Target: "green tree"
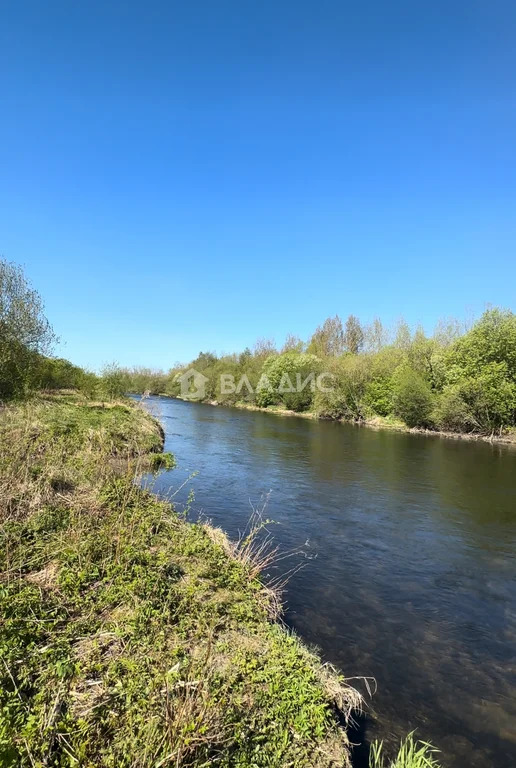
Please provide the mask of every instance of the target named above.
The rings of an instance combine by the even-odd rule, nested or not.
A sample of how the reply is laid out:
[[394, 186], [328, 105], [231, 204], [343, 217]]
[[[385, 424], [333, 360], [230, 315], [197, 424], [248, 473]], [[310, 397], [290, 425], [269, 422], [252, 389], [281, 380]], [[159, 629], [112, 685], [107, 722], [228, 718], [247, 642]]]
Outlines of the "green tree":
[[410, 347], [411, 339], [411, 333], [410, 328], [404, 318], [399, 318], [396, 327], [394, 337], [394, 344], [397, 348], [402, 350], [406, 350]]
[[507, 377], [511, 380], [516, 382], [516, 315], [509, 310], [491, 309], [483, 314], [481, 318], [471, 330], [457, 341], [451, 349], [448, 359], [449, 374], [447, 379], [452, 383], [466, 376], [476, 376], [480, 370], [491, 363], [505, 363], [507, 367]]
[[459, 394], [466, 406], [472, 423], [476, 429], [485, 432], [490, 432], [503, 429], [504, 427], [515, 423], [516, 413], [516, 384], [510, 377], [507, 362], [492, 362], [483, 366], [476, 376], [469, 376], [462, 379], [454, 386], [452, 385], [451, 390]]
[[337, 357], [343, 354], [345, 348], [344, 337], [344, 331], [340, 317], [336, 315], [326, 319], [323, 324], [317, 328], [310, 340], [307, 350], [308, 354], [313, 354], [320, 358], [327, 357]]
[[361, 351], [364, 343], [364, 332], [358, 318], [350, 314], [346, 321], [344, 333], [344, 345], [348, 352], [355, 355]]
[[437, 388], [442, 382], [440, 372], [440, 352], [437, 341], [432, 338], [427, 338], [422, 328], [418, 327], [411, 341], [407, 351], [410, 366], [428, 381], [433, 389]]
[[59, 358], [41, 357], [39, 363], [36, 378], [37, 386], [42, 389], [81, 389], [86, 386], [86, 377], [92, 376], [96, 379], [93, 374], [89, 374], [79, 367], [65, 359]]
[[129, 391], [130, 385], [130, 378], [126, 370], [122, 368], [116, 363], [105, 365], [101, 372], [101, 390], [111, 400], [123, 397]]
[[21, 267], [2, 259], [0, 263], [0, 399], [5, 399], [26, 394], [36, 383], [35, 377], [41, 356], [49, 352], [55, 339], [51, 326], [45, 316], [41, 297], [31, 286], [27, 280]]
[[377, 316], [370, 325], [369, 325], [364, 333], [365, 337], [365, 342], [369, 351], [377, 354], [381, 349], [387, 345], [388, 341], [388, 334], [383, 325], [380, 319]]
[[364, 420], [366, 415], [366, 401], [365, 396], [368, 383], [370, 379], [370, 360], [364, 356], [354, 356], [350, 355], [333, 361], [325, 367], [331, 379], [326, 387], [326, 381], [324, 388], [317, 388], [315, 396], [314, 407], [319, 416], [338, 419], [343, 418], [358, 421]]
[[473, 412], [463, 398], [460, 385], [452, 385], [446, 389], [438, 399], [433, 416], [433, 420], [439, 429], [447, 431], [468, 432], [474, 430], [477, 425]]
[[287, 352], [287, 353], [268, 358], [264, 364], [262, 371], [263, 376], [255, 398], [259, 406], [265, 407], [274, 403], [281, 404], [287, 408], [297, 411], [307, 410], [312, 403], [316, 377], [320, 371], [321, 361], [314, 355], [306, 353]]

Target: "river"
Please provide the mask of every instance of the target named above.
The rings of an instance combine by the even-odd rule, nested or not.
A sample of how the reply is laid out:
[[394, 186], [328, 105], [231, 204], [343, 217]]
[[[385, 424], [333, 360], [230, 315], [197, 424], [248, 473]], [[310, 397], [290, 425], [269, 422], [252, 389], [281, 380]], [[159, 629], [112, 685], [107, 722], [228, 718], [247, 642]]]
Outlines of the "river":
[[[200, 512], [235, 538], [245, 527], [253, 509], [268, 495], [266, 515], [278, 523], [271, 528], [282, 552], [301, 549], [294, 557], [278, 562], [278, 568], [290, 569], [302, 562], [304, 567], [292, 575], [284, 593], [287, 623], [348, 676], [367, 676], [376, 680], [376, 693], [368, 702], [369, 717], [360, 725], [367, 739], [382, 737], [391, 745], [412, 729], [441, 748], [444, 768], [506, 768], [516, 765], [516, 450], [510, 447], [361, 428], [351, 425], [210, 406], [154, 397], [146, 405], [161, 420], [166, 434], [166, 448], [176, 455], [178, 467], [157, 477], [154, 490], [184, 505], [192, 488], [195, 494], [189, 515], [195, 520]], [[362, 752], [356, 750], [356, 762], [359, 766]]]

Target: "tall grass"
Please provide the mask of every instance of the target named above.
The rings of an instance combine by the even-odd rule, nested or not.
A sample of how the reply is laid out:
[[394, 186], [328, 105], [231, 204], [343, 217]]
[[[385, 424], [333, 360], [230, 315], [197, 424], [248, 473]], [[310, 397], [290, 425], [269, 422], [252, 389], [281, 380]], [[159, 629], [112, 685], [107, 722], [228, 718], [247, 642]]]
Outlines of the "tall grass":
[[389, 760], [384, 756], [383, 742], [379, 741], [374, 742], [371, 746], [370, 757], [370, 768], [441, 768], [435, 757], [440, 751], [427, 742], [415, 740], [413, 731], [401, 742], [398, 753], [394, 759]]

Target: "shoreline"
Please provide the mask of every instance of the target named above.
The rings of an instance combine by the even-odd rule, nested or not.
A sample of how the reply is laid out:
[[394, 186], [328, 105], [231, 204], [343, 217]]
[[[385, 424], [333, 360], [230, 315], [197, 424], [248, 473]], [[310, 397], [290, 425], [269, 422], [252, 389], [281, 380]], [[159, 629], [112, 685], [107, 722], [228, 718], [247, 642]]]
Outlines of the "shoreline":
[[400, 433], [474, 442], [479, 442], [516, 448], [516, 433], [511, 433], [507, 435], [484, 435], [476, 433], [455, 432], [426, 429], [417, 427], [409, 427], [401, 422], [390, 422], [384, 417], [377, 416], [361, 422], [344, 419], [331, 419], [319, 416], [311, 411], [299, 412], [275, 406], [265, 408], [253, 404], [238, 402], [232, 404], [220, 403], [215, 400], [193, 400], [160, 392], [157, 396], [216, 407], [220, 407], [266, 413], [286, 417], [295, 417], [317, 421], [328, 421], [350, 425], [361, 428], [365, 427], [377, 431], [383, 430]]
[[[56, 395], [10, 406], [0, 418], [0, 492], [13, 520], [5, 527], [6, 570], [1, 573], [0, 607], [9, 619], [0, 634], [6, 661], [0, 679], [4, 702], [0, 723], [19, 764], [57, 762], [61, 755], [59, 734], [65, 733], [67, 752], [75, 762], [92, 766], [142, 764], [151, 753], [153, 765], [184, 764], [202, 767], [216, 760], [224, 768], [235, 764], [274, 768], [351, 767], [352, 745], [348, 737], [353, 712], [361, 708], [362, 698], [346, 679], [282, 623], [281, 593], [259, 578], [275, 555], [260, 543], [261, 519], [250, 519], [247, 538], [235, 542], [207, 519], [189, 520], [142, 480], [162, 468], [173, 468], [173, 455], [163, 453], [164, 427], [144, 408], [132, 401], [90, 402], [77, 395]], [[31, 727], [52, 711], [52, 721], [46, 730]], [[169, 456], [169, 465], [156, 459]]]

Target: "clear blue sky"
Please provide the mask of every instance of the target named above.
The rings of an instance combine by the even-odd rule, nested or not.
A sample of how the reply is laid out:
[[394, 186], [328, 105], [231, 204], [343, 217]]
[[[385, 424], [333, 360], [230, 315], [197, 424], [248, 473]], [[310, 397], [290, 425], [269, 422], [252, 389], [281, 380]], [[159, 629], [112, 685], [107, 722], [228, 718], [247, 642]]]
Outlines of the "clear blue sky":
[[108, 361], [163, 366], [194, 357], [199, 350], [234, 351], [262, 336], [274, 336], [279, 343], [289, 330], [306, 338], [327, 315], [356, 313], [366, 322], [377, 314], [389, 323], [400, 315], [431, 330], [437, 317], [481, 312], [486, 302], [516, 309], [516, 6], [513, 0], [372, 0], [352, 3], [345, 0], [224, 0], [117, 2], [111, 0], [13, 1], [0, 4], [0, 254], [21, 264], [44, 297], [48, 315], [64, 343], [58, 351], [75, 362], [94, 367]]

